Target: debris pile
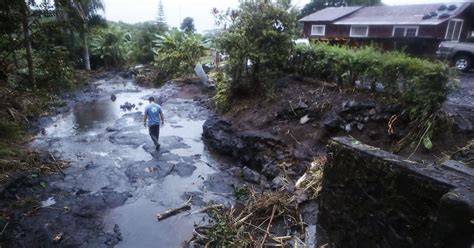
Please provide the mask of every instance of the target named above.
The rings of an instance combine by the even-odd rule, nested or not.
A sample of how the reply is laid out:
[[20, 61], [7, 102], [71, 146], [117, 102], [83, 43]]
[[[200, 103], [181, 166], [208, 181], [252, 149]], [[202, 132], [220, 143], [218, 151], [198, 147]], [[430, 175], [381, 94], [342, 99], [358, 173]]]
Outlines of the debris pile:
[[259, 192], [250, 188], [244, 188], [235, 191], [236, 196], [239, 200], [234, 206], [228, 207], [207, 208], [207, 212], [211, 218], [209, 225], [195, 227], [194, 236], [189, 244], [195, 247], [264, 247], [268, 246], [277, 247], [286, 247], [290, 245], [296, 247], [304, 247], [305, 233], [306, 226], [299, 211], [296, 197], [291, 195], [287, 190], [282, 190], [274, 192]]

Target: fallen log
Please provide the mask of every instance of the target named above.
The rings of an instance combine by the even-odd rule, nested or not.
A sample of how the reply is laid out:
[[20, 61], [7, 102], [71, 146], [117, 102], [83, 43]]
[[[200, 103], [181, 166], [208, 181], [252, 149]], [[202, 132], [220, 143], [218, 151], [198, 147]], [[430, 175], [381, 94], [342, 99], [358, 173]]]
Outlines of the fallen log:
[[189, 200], [180, 206], [179, 207], [166, 210], [165, 212], [161, 214], [157, 214], [157, 218], [159, 222], [160, 221], [175, 215], [180, 213], [191, 209], [191, 197]]

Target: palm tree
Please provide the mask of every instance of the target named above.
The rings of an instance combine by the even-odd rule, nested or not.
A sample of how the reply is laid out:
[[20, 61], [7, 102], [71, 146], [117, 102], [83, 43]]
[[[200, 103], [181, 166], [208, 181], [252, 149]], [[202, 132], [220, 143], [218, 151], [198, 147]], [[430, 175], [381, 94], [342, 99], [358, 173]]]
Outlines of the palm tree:
[[87, 41], [88, 21], [97, 14], [100, 10], [104, 10], [104, 5], [102, 0], [70, 0], [70, 6], [76, 15], [76, 16], [81, 24], [79, 31], [82, 42], [83, 48], [83, 57], [84, 65], [86, 70], [91, 70], [90, 63], [90, 58], [88, 45]]

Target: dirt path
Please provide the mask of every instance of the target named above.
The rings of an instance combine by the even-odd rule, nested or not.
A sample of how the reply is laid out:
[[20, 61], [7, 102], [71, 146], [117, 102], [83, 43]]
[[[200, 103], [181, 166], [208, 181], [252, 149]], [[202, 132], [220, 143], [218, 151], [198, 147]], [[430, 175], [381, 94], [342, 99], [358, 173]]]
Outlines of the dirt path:
[[[156, 214], [180, 205], [193, 195], [193, 211], [210, 202], [228, 203], [234, 201], [229, 195], [233, 190], [233, 184], [239, 184], [238, 180], [219, 171], [227, 166], [213, 157], [206, 149], [201, 139], [202, 125], [211, 113], [190, 97], [181, 98], [184, 85], [168, 84], [156, 90], [140, 88], [128, 80], [117, 78], [97, 81], [92, 88], [77, 96], [77, 102], [71, 106], [71, 111], [55, 116], [51, 121], [44, 121], [42, 133], [30, 144], [34, 149], [50, 151], [56, 158], [71, 161], [70, 167], [64, 171], [65, 176], [58, 175], [44, 179], [30, 178], [24, 179], [33, 186], [27, 189], [18, 185], [8, 191], [11, 196], [16, 192], [18, 197], [33, 197], [41, 201], [41, 207], [29, 216], [17, 216], [18, 220], [10, 225], [7, 234], [19, 237], [9, 243], [10, 247], [31, 247], [52, 245], [54, 236], [63, 233], [59, 246], [72, 247], [178, 247], [192, 236], [193, 225], [203, 221], [204, 214], [174, 216], [158, 223]], [[149, 95], [159, 96], [167, 122], [160, 132], [161, 151], [155, 152], [148, 131], [143, 125], [142, 110]], [[136, 104], [132, 110], [123, 110], [119, 107], [127, 102]], [[116, 101], [111, 101], [111, 94], [116, 94]]]

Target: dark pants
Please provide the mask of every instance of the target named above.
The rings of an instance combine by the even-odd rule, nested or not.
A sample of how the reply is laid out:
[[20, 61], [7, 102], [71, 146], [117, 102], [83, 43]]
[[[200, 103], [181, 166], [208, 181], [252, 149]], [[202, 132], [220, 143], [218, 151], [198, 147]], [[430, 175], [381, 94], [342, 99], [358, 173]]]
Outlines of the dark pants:
[[158, 139], [159, 141], [160, 126], [158, 125], [153, 125], [149, 127], [149, 133], [156, 147], [157, 146], [159, 145]]

